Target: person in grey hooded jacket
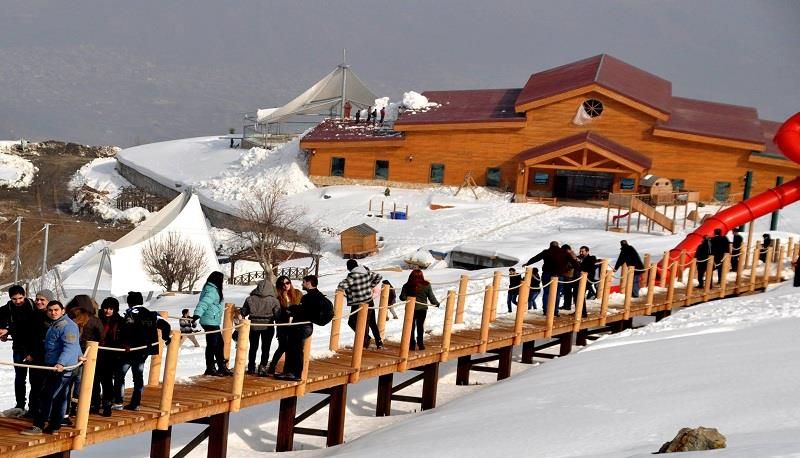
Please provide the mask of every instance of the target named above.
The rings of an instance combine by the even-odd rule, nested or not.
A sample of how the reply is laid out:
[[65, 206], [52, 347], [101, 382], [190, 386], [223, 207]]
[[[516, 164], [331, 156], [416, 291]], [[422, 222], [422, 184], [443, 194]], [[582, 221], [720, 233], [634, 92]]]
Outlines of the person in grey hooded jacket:
[[266, 373], [269, 360], [271, 342], [275, 333], [275, 327], [269, 326], [275, 322], [275, 317], [280, 310], [280, 304], [276, 296], [275, 287], [268, 280], [261, 280], [251, 292], [241, 309], [242, 317], [249, 318], [252, 324], [249, 337], [250, 342], [247, 374], [256, 374], [255, 362], [259, 346], [259, 340], [261, 340], [261, 355], [258, 374]]

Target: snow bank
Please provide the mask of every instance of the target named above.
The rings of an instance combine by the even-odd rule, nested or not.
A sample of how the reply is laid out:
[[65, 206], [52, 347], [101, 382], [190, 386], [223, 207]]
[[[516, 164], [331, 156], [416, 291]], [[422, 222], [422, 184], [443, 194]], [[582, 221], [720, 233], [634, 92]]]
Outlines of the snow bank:
[[22, 189], [30, 186], [38, 169], [34, 166], [32, 162], [18, 156], [12, 154], [0, 153], [0, 187], [4, 187]]
[[[94, 160], [80, 168], [73, 176], [68, 184], [68, 188], [73, 191], [77, 191], [73, 205], [76, 211], [85, 208], [107, 221], [127, 221], [133, 223], [141, 222], [151, 213], [142, 207], [134, 207], [123, 211], [114, 207], [112, 203], [120, 194], [122, 189], [132, 185], [116, 171], [116, 160], [112, 158], [101, 158]], [[94, 191], [82, 187], [87, 186]]]
[[412, 110], [422, 110], [440, 105], [434, 102], [430, 102], [426, 97], [418, 93], [413, 91], [409, 91], [404, 93], [402, 101], [402, 105], [407, 109]]

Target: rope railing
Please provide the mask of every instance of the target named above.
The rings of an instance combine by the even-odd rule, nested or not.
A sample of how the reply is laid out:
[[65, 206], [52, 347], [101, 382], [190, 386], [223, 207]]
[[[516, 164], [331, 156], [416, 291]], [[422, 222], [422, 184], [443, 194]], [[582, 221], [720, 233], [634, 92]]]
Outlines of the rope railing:
[[[47, 370], [56, 372], [58, 370], [53, 366], [48, 366], [32, 364], [19, 363], [0, 361], [0, 365], [5, 366], [18, 367], [23, 368], [43, 370]], [[84, 352], [80, 358], [77, 364], [63, 367], [63, 371], [70, 371], [75, 369], [83, 365], [88, 352]]]

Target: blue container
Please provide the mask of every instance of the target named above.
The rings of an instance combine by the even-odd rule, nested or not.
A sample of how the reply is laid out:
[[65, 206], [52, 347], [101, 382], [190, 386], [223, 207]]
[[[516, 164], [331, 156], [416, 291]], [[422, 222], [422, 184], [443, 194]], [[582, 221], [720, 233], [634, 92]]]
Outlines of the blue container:
[[394, 212], [392, 212], [392, 219], [402, 220], [406, 220], [407, 218], [406, 212], [396, 211]]

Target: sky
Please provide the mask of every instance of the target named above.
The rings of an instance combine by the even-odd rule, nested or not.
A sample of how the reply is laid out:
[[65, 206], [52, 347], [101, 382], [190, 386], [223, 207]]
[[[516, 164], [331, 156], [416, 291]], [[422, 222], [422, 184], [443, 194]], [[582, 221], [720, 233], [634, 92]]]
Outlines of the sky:
[[114, 144], [122, 147], [163, 140], [226, 133], [231, 126], [240, 131], [243, 113], [286, 103], [341, 63], [343, 47], [355, 72], [379, 96], [401, 97], [404, 91], [512, 87], [522, 87], [532, 73], [605, 52], [671, 81], [675, 95], [756, 107], [763, 118], [781, 121], [800, 109], [797, 87], [800, 80], [800, 3], [789, 0], [761, 1], [579, 1], [535, 2], [522, 0], [356, 1], [343, 2], [242, 0], [234, 2], [192, 0], [123, 2], [116, 0], [0, 0], [3, 20], [0, 37], [0, 139], [58, 139], [90, 144]]

